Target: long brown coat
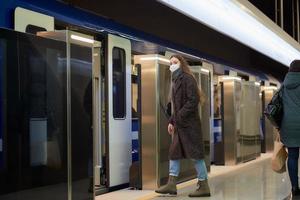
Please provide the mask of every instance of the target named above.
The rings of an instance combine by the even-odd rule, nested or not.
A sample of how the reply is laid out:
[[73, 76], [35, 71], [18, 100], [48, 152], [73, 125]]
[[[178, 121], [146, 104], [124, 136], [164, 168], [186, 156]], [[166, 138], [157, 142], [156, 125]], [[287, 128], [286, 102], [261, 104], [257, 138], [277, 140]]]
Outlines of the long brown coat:
[[198, 89], [196, 81], [193, 76], [182, 71], [178, 76], [173, 82], [172, 93], [172, 98], [174, 111], [170, 119], [170, 123], [171, 123], [175, 126], [175, 130], [172, 141], [169, 151], [169, 159], [173, 160], [189, 158], [190, 159], [204, 159], [204, 149], [203, 136], [201, 128], [201, 125], [198, 108], [199, 102]]

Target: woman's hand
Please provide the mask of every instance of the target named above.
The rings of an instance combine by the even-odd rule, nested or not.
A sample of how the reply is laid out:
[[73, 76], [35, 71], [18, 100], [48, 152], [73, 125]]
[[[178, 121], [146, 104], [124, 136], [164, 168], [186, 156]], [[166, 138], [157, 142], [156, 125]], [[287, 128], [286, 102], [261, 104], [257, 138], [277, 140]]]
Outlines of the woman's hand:
[[168, 132], [171, 136], [174, 132], [174, 126], [173, 125], [169, 123], [168, 126]]

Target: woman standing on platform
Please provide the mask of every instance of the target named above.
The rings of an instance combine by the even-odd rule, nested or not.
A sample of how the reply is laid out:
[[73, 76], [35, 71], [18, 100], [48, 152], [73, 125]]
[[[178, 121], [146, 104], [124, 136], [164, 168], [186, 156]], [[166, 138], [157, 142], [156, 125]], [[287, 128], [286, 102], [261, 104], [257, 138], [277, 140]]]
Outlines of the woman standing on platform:
[[172, 73], [171, 96], [172, 114], [169, 121], [168, 132], [172, 137], [172, 142], [169, 151], [169, 180], [167, 185], [161, 187], [155, 192], [163, 194], [170, 194], [175, 195], [177, 194], [176, 181], [180, 171], [180, 159], [191, 159], [194, 161], [198, 179], [197, 188], [193, 193], [189, 194], [190, 197], [199, 197], [210, 196], [210, 191], [208, 183], [208, 178], [206, 166], [204, 160], [204, 150], [203, 135], [201, 129], [201, 125], [198, 108], [199, 102], [205, 100], [201, 98], [201, 93], [197, 85], [196, 80], [192, 74], [186, 61], [181, 55], [173, 55], [170, 59], [170, 70]]
[[281, 140], [288, 149], [288, 162], [287, 162], [290, 180], [291, 181], [292, 189], [293, 196], [300, 196], [300, 193], [298, 179], [298, 161], [299, 157], [300, 137], [300, 115], [299, 117], [300, 111], [300, 60], [294, 60], [290, 65], [289, 71], [286, 76], [283, 85], [283, 93], [282, 97], [283, 105], [283, 117], [280, 132]]

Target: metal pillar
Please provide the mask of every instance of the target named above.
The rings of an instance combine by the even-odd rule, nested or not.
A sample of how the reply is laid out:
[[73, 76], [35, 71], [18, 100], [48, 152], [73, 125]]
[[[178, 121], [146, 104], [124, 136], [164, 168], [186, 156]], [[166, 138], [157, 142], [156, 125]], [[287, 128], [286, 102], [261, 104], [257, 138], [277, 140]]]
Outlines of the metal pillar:
[[284, 28], [283, 25], [284, 25], [283, 20], [283, 0], [275, 0], [275, 23], [281, 27], [282, 29]]
[[284, 24], [283, 17], [284, 19], [283, 10], [283, 0], [280, 0], [280, 25], [283, 30], [284, 28]]
[[299, 0], [296, 0], [296, 16], [297, 30], [297, 41], [300, 42], [300, 30], [299, 29], [300, 23], [299, 20], [300, 22], [299, 17], [300, 17], [299, 14]]

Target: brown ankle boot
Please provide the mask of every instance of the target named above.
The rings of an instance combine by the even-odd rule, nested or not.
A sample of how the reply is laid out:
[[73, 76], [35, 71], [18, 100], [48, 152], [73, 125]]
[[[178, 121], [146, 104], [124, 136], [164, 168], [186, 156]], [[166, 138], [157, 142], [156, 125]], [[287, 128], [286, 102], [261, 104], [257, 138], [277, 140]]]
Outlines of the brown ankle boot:
[[189, 197], [207, 197], [211, 196], [210, 191], [209, 185], [208, 184], [208, 180], [201, 181], [199, 180], [197, 184], [197, 188], [198, 187], [194, 192], [189, 194]]
[[177, 195], [177, 191], [176, 182], [177, 177], [173, 176], [169, 176], [169, 180], [167, 184], [163, 186], [156, 190], [155, 191], [156, 193], [165, 194]]

